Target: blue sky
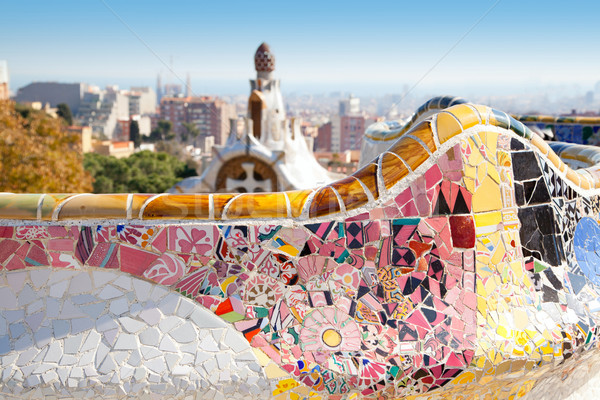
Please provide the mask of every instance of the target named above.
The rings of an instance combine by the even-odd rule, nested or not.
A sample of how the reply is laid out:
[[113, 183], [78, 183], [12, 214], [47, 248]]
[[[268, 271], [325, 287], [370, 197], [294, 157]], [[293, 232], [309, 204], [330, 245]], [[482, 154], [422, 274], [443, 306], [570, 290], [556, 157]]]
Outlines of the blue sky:
[[[3, 2], [0, 29], [0, 58], [8, 61], [12, 91], [33, 80], [82, 81], [103, 85], [113, 82], [121, 85], [154, 84], [157, 73], [163, 72], [163, 81], [177, 80], [163, 63], [169, 64], [181, 79], [190, 72], [195, 92], [247, 93], [247, 79], [254, 75], [252, 59], [255, 50], [262, 41], [269, 43], [277, 59], [277, 76], [282, 78], [283, 89], [345, 91], [369, 89], [393, 93], [416, 84], [431, 67], [439, 63], [416, 87], [423, 90], [474, 88], [490, 92], [515, 87], [555, 84], [576, 84], [589, 89], [600, 79], [600, 25], [598, 21], [600, 2], [543, 2], [500, 0], [489, 13], [464, 39], [460, 40], [496, 1], [350, 1], [311, 1], [292, 2], [140, 1], [92, 0]], [[148, 44], [152, 52], [111, 12], [106, 4]], [[440, 59], [454, 45], [447, 57]]]

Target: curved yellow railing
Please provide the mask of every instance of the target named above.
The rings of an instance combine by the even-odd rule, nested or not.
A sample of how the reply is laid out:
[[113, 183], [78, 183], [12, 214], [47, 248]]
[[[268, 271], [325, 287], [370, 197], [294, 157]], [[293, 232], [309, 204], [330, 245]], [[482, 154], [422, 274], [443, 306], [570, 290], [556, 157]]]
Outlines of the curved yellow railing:
[[[581, 189], [600, 188], [600, 169], [596, 166], [600, 160], [600, 153], [586, 146], [568, 146], [561, 149], [560, 155], [567, 158], [571, 157], [587, 163], [591, 167], [575, 170], [569, 168], [551, 147], [522, 123], [506, 113], [485, 106], [468, 104], [458, 104], [442, 110], [428, 119], [418, 123], [406, 131], [394, 133], [398, 138], [392, 146], [374, 160], [350, 176], [316, 189], [256, 194], [32, 194], [0, 193], [0, 219], [52, 221], [95, 219], [144, 220], [205, 220], [218, 221], [242, 219], [254, 219], [287, 218], [302, 220], [321, 217], [355, 209], [377, 199], [426, 161], [444, 143], [473, 126], [505, 128], [526, 139], [541, 151], [558, 170], [565, 174], [568, 180]], [[435, 103], [441, 108], [440, 100], [427, 102], [415, 115], [421, 115]]]

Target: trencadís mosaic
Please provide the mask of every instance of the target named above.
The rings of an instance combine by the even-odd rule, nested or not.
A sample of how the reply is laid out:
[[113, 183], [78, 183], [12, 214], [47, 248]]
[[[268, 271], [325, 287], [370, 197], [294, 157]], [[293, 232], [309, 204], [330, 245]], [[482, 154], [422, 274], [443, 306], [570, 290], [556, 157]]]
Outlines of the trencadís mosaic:
[[[596, 166], [573, 171], [542, 141], [519, 122], [496, 110], [462, 103], [433, 114], [396, 137], [394, 145], [351, 177], [314, 190], [251, 195], [0, 195], [0, 262], [3, 268], [0, 278], [0, 352], [2, 393], [20, 396], [142, 396], [152, 394], [172, 397], [229, 398], [253, 396], [336, 399], [371, 398], [518, 398], [531, 393], [568, 393], [571, 389], [547, 380], [558, 376], [566, 383], [575, 366], [597, 364], [600, 267], [598, 256], [600, 204]], [[582, 160], [592, 159], [596, 152], [579, 147]]]

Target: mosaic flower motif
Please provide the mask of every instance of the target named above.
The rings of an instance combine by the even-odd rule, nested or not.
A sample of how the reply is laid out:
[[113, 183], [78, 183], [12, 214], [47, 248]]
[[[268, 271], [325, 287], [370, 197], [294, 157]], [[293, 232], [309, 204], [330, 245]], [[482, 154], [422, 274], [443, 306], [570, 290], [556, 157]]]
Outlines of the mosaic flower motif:
[[298, 261], [298, 273], [301, 280], [305, 282], [316, 276], [320, 276], [323, 271], [325, 266], [326, 258], [321, 256], [313, 255], [302, 258]]
[[39, 239], [45, 239], [49, 237], [46, 227], [42, 226], [20, 226], [16, 228], [16, 239], [32, 240]]
[[263, 275], [256, 275], [247, 282], [244, 291], [244, 299], [249, 303], [258, 306], [269, 308], [273, 307], [282, 296], [284, 292], [283, 284], [271, 277]]
[[185, 264], [181, 258], [171, 254], [166, 253], [157, 259], [144, 271], [143, 276], [160, 284], [167, 285], [175, 284], [183, 275], [185, 271]]
[[324, 307], [315, 309], [305, 317], [302, 328], [300, 332], [300, 342], [301, 346], [304, 351], [337, 351], [341, 349], [345, 351], [356, 351], [360, 349], [361, 341], [361, 337], [357, 323], [347, 315], [341, 312], [334, 307]]
[[119, 240], [127, 242], [133, 245], [139, 246], [144, 248], [149, 245], [150, 240], [155, 234], [159, 230], [155, 227], [150, 227], [131, 225], [133, 226], [126, 226], [118, 225], [117, 228], [118, 236]]
[[210, 255], [213, 249], [215, 241], [218, 236], [217, 228], [212, 226], [202, 226], [200, 227], [169, 227], [169, 249], [177, 252], [188, 253], [193, 253], [201, 255]]

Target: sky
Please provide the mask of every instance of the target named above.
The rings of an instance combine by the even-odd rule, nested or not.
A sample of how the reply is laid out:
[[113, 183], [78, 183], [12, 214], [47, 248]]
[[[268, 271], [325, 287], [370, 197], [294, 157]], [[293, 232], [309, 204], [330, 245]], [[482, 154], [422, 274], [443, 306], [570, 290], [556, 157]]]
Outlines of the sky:
[[316, 92], [339, 91], [365, 93], [400, 93], [406, 89], [462, 95], [469, 93], [492, 94], [550, 85], [590, 90], [600, 78], [600, 1], [584, 1], [469, 0], [461, 1], [322, 1], [304, 0], [300, 2], [270, 1], [122, 1], [110, 0], [42, 1], [4, 1], [0, 7], [0, 59], [7, 60], [13, 92], [32, 81], [84, 82], [103, 86], [114, 82], [124, 88], [137, 85], [155, 85], [157, 74], [162, 74], [163, 82], [181, 83], [189, 72], [195, 94], [247, 94], [248, 79], [254, 76], [253, 54], [263, 40], [269, 44], [276, 58], [276, 76], [281, 79], [283, 91]]

